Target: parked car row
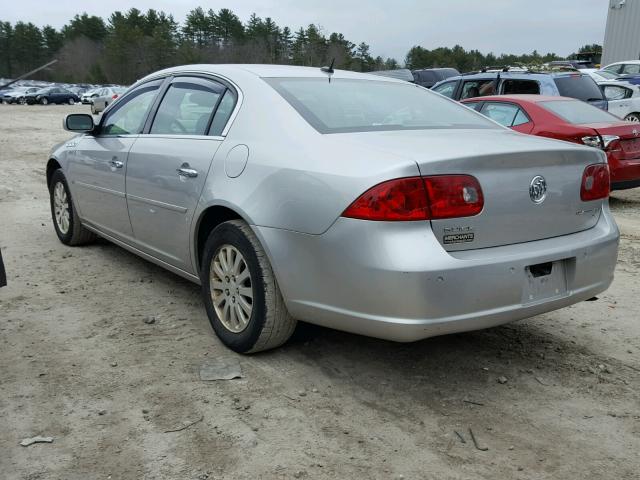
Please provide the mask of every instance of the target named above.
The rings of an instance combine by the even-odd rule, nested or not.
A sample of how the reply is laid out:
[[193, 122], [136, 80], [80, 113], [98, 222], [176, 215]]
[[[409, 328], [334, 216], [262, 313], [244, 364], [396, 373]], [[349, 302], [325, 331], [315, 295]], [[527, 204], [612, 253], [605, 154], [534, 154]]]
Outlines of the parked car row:
[[40, 104], [44, 105], [51, 104], [67, 104], [84, 103], [92, 105], [92, 113], [97, 113], [103, 110], [127, 89], [118, 85], [96, 86], [81, 84], [43, 84], [39, 82], [28, 82], [27, 84], [21, 83], [0, 91], [0, 100], [6, 104]]

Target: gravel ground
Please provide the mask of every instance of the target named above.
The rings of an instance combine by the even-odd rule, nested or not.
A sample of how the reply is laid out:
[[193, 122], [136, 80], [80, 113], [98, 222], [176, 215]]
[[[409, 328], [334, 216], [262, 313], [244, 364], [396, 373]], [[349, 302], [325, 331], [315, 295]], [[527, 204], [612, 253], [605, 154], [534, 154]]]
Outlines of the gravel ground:
[[[559, 311], [485, 331], [435, 338], [412, 344], [398, 344], [307, 326], [300, 328], [293, 340], [279, 350], [243, 358], [224, 348], [211, 332], [197, 287], [105, 241], [83, 248], [67, 248], [57, 240], [51, 223], [44, 172], [49, 147], [70, 135], [60, 127], [64, 113], [89, 110], [81, 106], [0, 106], [0, 244], [8, 272], [9, 286], [0, 290], [0, 479], [274, 479], [297, 478], [330, 479], [640, 479], [640, 280], [640, 190], [615, 193], [610, 203], [623, 233], [615, 284], [596, 302], [585, 302]], [[201, 364], [213, 358], [241, 362], [243, 379], [203, 383], [198, 374]], [[18, 442], [34, 435], [52, 436], [55, 441], [23, 447]], [[482, 450], [475, 448], [468, 430], [473, 431]]]

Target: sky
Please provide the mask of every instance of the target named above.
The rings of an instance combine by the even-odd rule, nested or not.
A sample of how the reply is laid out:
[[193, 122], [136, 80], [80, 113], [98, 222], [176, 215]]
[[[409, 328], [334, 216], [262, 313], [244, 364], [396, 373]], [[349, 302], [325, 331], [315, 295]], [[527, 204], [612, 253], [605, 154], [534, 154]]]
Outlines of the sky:
[[77, 13], [85, 12], [107, 18], [115, 10], [125, 11], [132, 7], [145, 11], [150, 8], [171, 13], [177, 21], [182, 21], [190, 10], [198, 6], [208, 9], [231, 8], [244, 23], [253, 12], [262, 18], [270, 16], [281, 27], [288, 26], [294, 31], [311, 23], [321, 26], [327, 35], [335, 31], [343, 33], [347, 39], [355, 43], [363, 41], [371, 45], [371, 54], [395, 58], [402, 62], [408, 50], [416, 44], [430, 49], [442, 46], [452, 47], [457, 43], [468, 49], [477, 49], [484, 53], [529, 53], [535, 49], [542, 53], [553, 52], [565, 57], [583, 45], [603, 42], [609, 0], [323, 0], [235, 0], [231, 1], [165, 0], [116, 0], [79, 2], [75, 0], [40, 1], [36, 0], [19, 0], [5, 3], [0, 12], [0, 20], [14, 22], [19, 20], [32, 22], [39, 26], [47, 24], [59, 28]]

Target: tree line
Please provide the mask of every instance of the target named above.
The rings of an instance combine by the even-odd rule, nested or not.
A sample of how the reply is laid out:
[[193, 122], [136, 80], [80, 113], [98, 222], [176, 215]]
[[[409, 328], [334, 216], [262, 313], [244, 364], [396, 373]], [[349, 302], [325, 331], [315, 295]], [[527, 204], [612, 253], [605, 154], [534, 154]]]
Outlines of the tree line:
[[[37, 79], [68, 82], [110, 83], [129, 84], [155, 70], [181, 64], [204, 63], [271, 63], [310, 66], [325, 66], [335, 59], [335, 67], [362, 72], [400, 68], [399, 62], [392, 58], [373, 57], [367, 42], [353, 43], [340, 33], [327, 34], [315, 24], [293, 31], [288, 26], [280, 27], [271, 17], [261, 18], [254, 14], [244, 23], [230, 8], [217, 10], [198, 8], [190, 11], [181, 25], [171, 15], [152, 9], [145, 12], [133, 8], [125, 12], [114, 11], [107, 20], [85, 13], [75, 16], [59, 30], [49, 25], [39, 27], [29, 22], [0, 22], [0, 77], [13, 78], [55, 58], [59, 61], [51, 69], [38, 73]], [[560, 58], [552, 53], [541, 55], [535, 51], [529, 55], [488, 55], [456, 45], [452, 48], [440, 48], [429, 50], [419, 46], [412, 47], [404, 60], [407, 68], [452, 67], [465, 71], [496, 64], [541, 63]]]

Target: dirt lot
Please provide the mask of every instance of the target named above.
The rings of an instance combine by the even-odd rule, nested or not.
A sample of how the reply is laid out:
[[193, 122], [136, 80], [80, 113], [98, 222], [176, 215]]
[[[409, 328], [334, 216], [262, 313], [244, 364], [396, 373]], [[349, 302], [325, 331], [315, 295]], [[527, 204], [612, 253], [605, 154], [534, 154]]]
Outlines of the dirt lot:
[[[623, 233], [616, 281], [599, 300], [490, 330], [436, 338], [406, 346], [318, 328], [301, 328], [293, 341], [275, 352], [240, 358], [244, 379], [204, 383], [199, 378], [199, 367], [210, 358], [239, 358], [220, 344], [212, 333], [196, 286], [105, 242], [83, 248], [69, 248], [58, 242], [51, 224], [44, 171], [48, 148], [70, 136], [60, 128], [63, 115], [87, 107], [0, 106], [0, 243], [11, 285], [0, 290], [0, 479], [253, 479], [258, 478], [369, 479], [640, 479], [640, 190], [615, 193], [610, 203]], [[55, 442], [22, 447], [18, 442], [34, 435], [53, 436]], [[475, 448], [468, 430], [472, 430], [484, 451]], [[148, 315], [157, 319], [153, 325], [143, 322]], [[196, 422], [182, 431], [164, 433]]]

